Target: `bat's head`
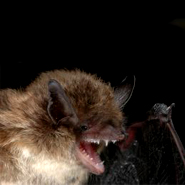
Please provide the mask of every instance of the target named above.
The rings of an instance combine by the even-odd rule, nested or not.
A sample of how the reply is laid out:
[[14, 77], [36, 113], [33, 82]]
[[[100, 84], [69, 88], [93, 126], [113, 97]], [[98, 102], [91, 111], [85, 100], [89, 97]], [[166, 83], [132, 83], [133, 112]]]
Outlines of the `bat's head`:
[[76, 158], [79, 162], [82, 165], [92, 173], [96, 174], [100, 174], [104, 172], [104, 165], [100, 158], [100, 154], [103, 148], [107, 146], [109, 142], [116, 142], [124, 139], [124, 128], [123, 124], [124, 120], [124, 116], [121, 110], [127, 102], [131, 95], [134, 87], [135, 80], [133, 77], [125, 79], [120, 87], [115, 89], [111, 88], [110, 85], [106, 84], [100, 80], [94, 77], [88, 76], [80, 80], [73, 81], [73, 85], [70, 85], [70, 83], [66, 86], [60, 85], [62, 84], [55, 80], [50, 80], [49, 85], [48, 83], [49, 94], [48, 113], [55, 127], [70, 127], [70, 134], [75, 136], [74, 143], [74, 150], [73, 152]]

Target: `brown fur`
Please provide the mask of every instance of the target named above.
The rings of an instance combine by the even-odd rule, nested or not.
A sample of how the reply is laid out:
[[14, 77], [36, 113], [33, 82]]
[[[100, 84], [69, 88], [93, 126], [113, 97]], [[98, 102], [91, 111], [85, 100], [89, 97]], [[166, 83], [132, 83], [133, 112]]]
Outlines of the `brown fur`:
[[75, 146], [76, 137], [70, 126], [68, 127], [62, 126], [57, 129], [53, 127], [53, 124], [47, 112], [48, 98], [48, 82], [51, 78], [57, 80], [63, 87], [75, 111], [80, 123], [82, 123], [86, 120], [92, 120], [98, 122], [105, 122], [108, 120], [115, 120], [118, 127], [124, 118], [119, 108], [114, 99], [114, 92], [110, 85], [105, 83], [97, 77], [78, 70], [71, 71], [63, 70], [57, 70], [43, 73], [25, 89], [19, 90], [6, 89], [0, 91], [0, 184], [44, 184], [83, 184], [88, 176], [88, 172], [80, 163], [76, 158], [73, 151]]

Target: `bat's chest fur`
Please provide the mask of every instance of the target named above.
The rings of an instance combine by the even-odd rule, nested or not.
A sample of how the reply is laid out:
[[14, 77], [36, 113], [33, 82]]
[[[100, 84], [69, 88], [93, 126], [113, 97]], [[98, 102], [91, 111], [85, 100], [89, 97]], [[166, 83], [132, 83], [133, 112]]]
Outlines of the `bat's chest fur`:
[[[19, 162], [19, 168], [21, 172], [19, 176], [20, 181], [21, 183], [17, 182], [16, 185], [34, 185], [44, 185], [48, 184], [53, 185], [81, 185], [87, 178], [87, 171], [81, 166], [77, 164], [75, 160], [63, 158], [58, 158], [58, 159], [45, 156], [45, 155], [40, 154], [36, 156], [37, 155], [32, 155], [28, 149], [23, 149], [20, 153], [19, 159], [18, 164]], [[22, 175], [23, 177], [24, 180], [22, 180]], [[27, 177], [26, 179], [24, 178]]]

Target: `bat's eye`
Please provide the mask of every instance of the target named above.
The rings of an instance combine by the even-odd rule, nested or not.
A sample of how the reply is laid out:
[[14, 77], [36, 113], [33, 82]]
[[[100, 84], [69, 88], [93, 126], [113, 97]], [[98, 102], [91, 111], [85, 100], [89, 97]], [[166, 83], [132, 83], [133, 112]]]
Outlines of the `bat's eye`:
[[85, 131], [89, 128], [85, 125], [81, 125], [81, 130], [83, 131]]

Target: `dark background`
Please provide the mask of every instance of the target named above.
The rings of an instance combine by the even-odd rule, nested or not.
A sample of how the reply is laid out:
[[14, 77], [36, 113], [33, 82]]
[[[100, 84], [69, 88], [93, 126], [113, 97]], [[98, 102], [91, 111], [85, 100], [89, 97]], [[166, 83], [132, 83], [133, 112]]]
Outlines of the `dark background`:
[[73, 14], [68, 13], [64, 16], [55, 14], [51, 17], [50, 15], [44, 14], [38, 17], [20, 15], [15, 17], [12, 15], [4, 20], [2, 28], [1, 41], [0, 80], [1, 88], [17, 88], [24, 87], [30, 83], [40, 72], [55, 69], [65, 68], [70, 69], [79, 68], [88, 72], [95, 73], [107, 82], [111, 82], [112, 86], [116, 86], [128, 75], [136, 75], [136, 87], [133, 95], [125, 110], [130, 120], [138, 120], [142, 118], [143, 114], [151, 108], [156, 103], [164, 103], [169, 106], [171, 103], [175, 103], [172, 116], [175, 127], [182, 141], [183, 141], [184, 129], [184, 81], [185, 43], [185, 19], [183, 7], [179, 6], [176, 10], [173, 6], [171, 8], [153, 10], [147, 9], [134, 9], [130, 8], [131, 12], [123, 13], [127, 7], [123, 10], [115, 11], [117, 9], [105, 11], [92, 11], [88, 15], [88, 8], [85, 13], [78, 11]]

